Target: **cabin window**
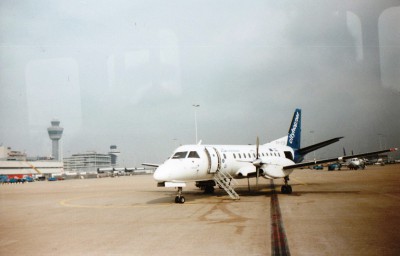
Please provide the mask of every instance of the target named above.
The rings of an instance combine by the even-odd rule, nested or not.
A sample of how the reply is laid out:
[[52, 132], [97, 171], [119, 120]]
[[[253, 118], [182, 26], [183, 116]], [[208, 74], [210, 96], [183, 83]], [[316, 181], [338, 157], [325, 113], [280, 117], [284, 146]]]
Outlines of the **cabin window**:
[[256, 158], [255, 153], [253, 153], [253, 157]]
[[173, 155], [172, 159], [179, 159], [186, 158], [186, 156], [188, 152], [186, 151], [184, 152], [177, 152]]
[[235, 153], [233, 153], [233, 156], [236, 160], [236, 156]]
[[246, 154], [244, 153], [243, 152], [243, 157], [246, 158]]
[[225, 160], [227, 158], [225, 152], [223, 155]]
[[239, 158], [241, 159], [241, 155], [242, 154], [238, 153]]
[[197, 152], [195, 151], [191, 151], [188, 156], [188, 158], [200, 158]]
[[248, 157], [251, 158], [251, 154], [249, 153], [248, 152]]

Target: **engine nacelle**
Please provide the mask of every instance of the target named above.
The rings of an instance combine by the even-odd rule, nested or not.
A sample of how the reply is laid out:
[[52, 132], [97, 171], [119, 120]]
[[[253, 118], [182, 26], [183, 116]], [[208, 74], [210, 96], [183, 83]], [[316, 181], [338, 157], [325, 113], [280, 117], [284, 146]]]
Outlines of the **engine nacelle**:
[[270, 179], [281, 178], [282, 178], [288, 175], [283, 171], [283, 166], [279, 165], [271, 164], [263, 164], [260, 169], [263, 171], [263, 176]]

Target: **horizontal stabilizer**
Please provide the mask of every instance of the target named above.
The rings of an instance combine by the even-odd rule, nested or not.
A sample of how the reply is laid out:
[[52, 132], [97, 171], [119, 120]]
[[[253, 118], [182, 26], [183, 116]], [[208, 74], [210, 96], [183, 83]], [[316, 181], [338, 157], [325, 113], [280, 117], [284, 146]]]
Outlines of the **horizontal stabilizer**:
[[339, 140], [343, 138], [344, 137], [339, 137], [335, 138], [318, 143], [313, 145], [298, 149], [297, 152], [298, 154], [303, 156], [318, 149], [326, 146], [339, 141]]

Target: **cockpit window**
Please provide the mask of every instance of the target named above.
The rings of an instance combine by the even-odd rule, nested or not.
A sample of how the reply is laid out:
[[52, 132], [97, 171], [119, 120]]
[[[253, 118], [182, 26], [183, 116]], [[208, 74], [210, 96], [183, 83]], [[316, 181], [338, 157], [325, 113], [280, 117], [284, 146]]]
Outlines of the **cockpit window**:
[[195, 151], [191, 151], [188, 156], [188, 158], [200, 158], [197, 152]]
[[172, 159], [181, 159], [186, 157], [187, 153], [187, 151], [183, 152], [176, 152], [172, 157]]

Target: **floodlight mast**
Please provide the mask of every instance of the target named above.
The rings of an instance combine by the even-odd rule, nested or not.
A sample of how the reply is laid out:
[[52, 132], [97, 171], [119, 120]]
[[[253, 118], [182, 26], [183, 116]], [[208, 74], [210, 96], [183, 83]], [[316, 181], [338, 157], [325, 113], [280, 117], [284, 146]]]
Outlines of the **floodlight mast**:
[[195, 104], [191, 105], [195, 108], [195, 141], [196, 139], [195, 144], [199, 143], [198, 142], [198, 136], [197, 121], [197, 108], [201, 106], [197, 104]]

